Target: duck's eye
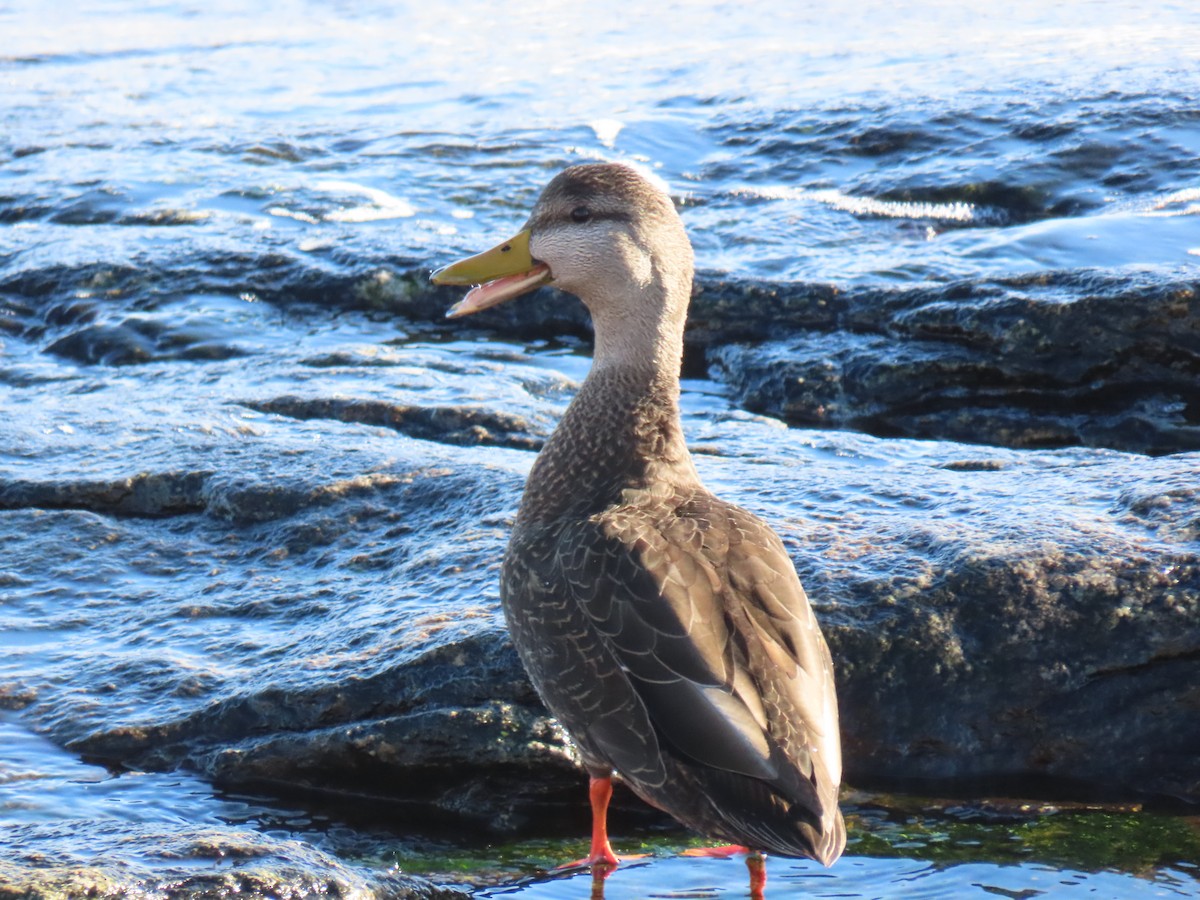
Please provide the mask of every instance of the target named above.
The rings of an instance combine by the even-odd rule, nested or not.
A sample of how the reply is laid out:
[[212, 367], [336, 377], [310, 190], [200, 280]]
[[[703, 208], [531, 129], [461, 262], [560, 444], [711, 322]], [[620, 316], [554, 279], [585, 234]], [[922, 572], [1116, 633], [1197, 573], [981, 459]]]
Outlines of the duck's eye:
[[571, 217], [574, 222], [579, 223], [586, 223], [591, 219], [592, 214], [589, 208], [581, 205], [574, 208], [571, 212]]

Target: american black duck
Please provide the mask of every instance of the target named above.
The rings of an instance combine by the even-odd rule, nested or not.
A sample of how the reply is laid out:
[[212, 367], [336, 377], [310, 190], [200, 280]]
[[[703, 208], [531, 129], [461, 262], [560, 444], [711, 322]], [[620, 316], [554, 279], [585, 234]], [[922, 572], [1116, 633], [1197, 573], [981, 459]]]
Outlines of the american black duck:
[[678, 404], [684, 326], [693, 280], [693, 252], [670, 197], [634, 168], [612, 163], [569, 167], [546, 186], [523, 229], [509, 242], [435, 272], [436, 284], [477, 285], [447, 315], [472, 314], [548, 283], [581, 299], [594, 319], [595, 346], [592, 370], [532, 467], [502, 569], [501, 597], [514, 644], [541, 698], [574, 739], [590, 774], [594, 821], [590, 863], [597, 867], [617, 864], [606, 834], [605, 816], [614, 770], [637, 795], [697, 831], [750, 849], [831, 864], [843, 852], [846, 834], [838, 803], [841, 764], [837, 706], [830, 653], [781, 539], [760, 518], [709, 493], [701, 482], [684, 440]]

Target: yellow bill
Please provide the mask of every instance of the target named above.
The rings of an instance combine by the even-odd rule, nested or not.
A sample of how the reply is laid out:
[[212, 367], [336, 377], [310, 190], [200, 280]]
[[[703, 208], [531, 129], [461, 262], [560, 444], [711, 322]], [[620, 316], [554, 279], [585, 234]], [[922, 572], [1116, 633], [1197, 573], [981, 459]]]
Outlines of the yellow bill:
[[549, 267], [543, 263], [535, 262], [530, 252], [530, 232], [525, 228], [511, 239], [479, 254], [441, 268], [432, 274], [431, 279], [436, 285], [474, 285], [463, 299], [447, 311], [446, 316], [452, 318], [468, 315], [512, 299], [552, 280]]

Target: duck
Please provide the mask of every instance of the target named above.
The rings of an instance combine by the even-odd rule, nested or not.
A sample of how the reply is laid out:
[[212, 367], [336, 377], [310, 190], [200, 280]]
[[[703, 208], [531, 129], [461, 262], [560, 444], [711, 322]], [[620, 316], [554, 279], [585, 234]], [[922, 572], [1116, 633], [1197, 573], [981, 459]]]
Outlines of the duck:
[[440, 268], [430, 276], [436, 285], [472, 286], [446, 316], [465, 317], [548, 285], [583, 302], [592, 319], [595, 346], [590, 370], [530, 469], [500, 572], [500, 599], [511, 639], [535, 689], [574, 743], [588, 776], [593, 831], [587, 865], [606, 870], [618, 865], [606, 828], [614, 774], [640, 798], [694, 831], [752, 854], [812, 859], [828, 867], [844, 852], [847, 831], [838, 803], [842, 768], [837, 697], [830, 650], [780, 536], [762, 519], [705, 488], [687, 446], [680, 413], [680, 374], [694, 274], [693, 248], [672, 199], [655, 177], [622, 162], [568, 166], [545, 186], [518, 234], [484, 252]]

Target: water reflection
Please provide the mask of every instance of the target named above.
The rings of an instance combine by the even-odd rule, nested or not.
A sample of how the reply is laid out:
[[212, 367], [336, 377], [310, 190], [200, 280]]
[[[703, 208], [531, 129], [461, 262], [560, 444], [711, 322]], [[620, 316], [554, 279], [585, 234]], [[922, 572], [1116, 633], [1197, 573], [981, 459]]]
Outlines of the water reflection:
[[678, 857], [660, 858], [623, 866], [605, 877], [584, 872], [526, 879], [473, 891], [474, 897], [487, 898], [518, 894], [525, 900], [580, 898], [586, 895], [591, 900], [644, 900], [648, 897], [669, 900], [710, 900], [719, 896], [750, 897], [754, 900], [800, 900], [804, 898], [867, 900], [884, 897], [893, 900], [990, 900], [1000, 897], [1054, 900], [1182, 898], [1200, 897], [1197, 867], [1164, 871], [1145, 878], [1132, 878], [1118, 873], [1063, 870], [1035, 863], [1000, 865], [982, 863], [945, 866], [914, 860], [885, 860], [852, 856], [843, 858], [831, 870], [780, 859], [768, 860], [769, 878], [760, 893], [747, 883], [747, 870], [740, 860], [719, 860]]
[[[681, 858], [718, 860], [745, 859], [747, 889], [750, 900], [765, 900], [768, 873], [765, 855], [758, 853], [733, 852], [736, 848], [713, 848], [710, 852], [704, 847], [680, 853]], [[647, 892], [647, 896], [672, 900], [701, 900], [717, 896], [730, 888], [694, 886], [669, 890], [656, 890]], [[590, 867], [589, 876], [591, 880], [590, 900], [605, 900], [606, 893], [605, 888], [610, 877], [620, 868], [628, 868], [636, 858], [623, 857], [621, 866], [597, 865]], [[725, 872], [726, 877], [730, 877], [730, 872]], [[643, 863], [647, 868], [650, 863]]]

